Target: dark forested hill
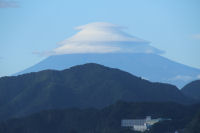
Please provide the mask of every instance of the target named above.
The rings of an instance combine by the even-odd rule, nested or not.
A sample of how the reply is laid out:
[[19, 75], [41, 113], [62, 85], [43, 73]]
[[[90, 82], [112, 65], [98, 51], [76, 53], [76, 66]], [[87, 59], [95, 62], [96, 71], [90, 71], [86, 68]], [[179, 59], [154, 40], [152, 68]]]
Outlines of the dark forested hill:
[[139, 102], [147, 101], [150, 102], [163, 102], [170, 101], [180, 103], [187, 103], [191, 101], [181, 93], [175, 86], [167, 84], [157, 83], [152, 83], [146, 80], [139, 78], [128, 73], [120, 70], [106, 67], [101, 65], [89, 63], [91, 64], [88, 64], [77, 66], [61, 71], [47, 70], [35, 73], [31, 73], [18, 76], [0, 78], [0, 120], [6, 119], [12, 117], [16, 117], [46, 109], [59, 109], [71, 107], [77, 107], [81, 108], [92, 107], [101, 108], [111, 104], [119, 100]]
[[194, 81], [190, 83], [183, 87], [181, 91], [187, 96], [197, 100], [200, 101], [200, 80], [195, 80], [197, 81]]
[[128, 129], [121, 127], [121, 119], [133, 119], [144, 118], [147, 116], [151, 116], [154, 118], [172, 118], [168, 121], [164, 121], [158, 125], [158, 124], [149, 131], [152, 133], [167, 133], [182, 129], [189, 123], [196, 112], [197, 112], [199, 105], [192, 105], [188, 106], [182, 105], [175, 103], [130, 103], [120, 101], [112, 105], [99, 110], [100, 109], [75, 109], [55, 110], [43, 111], [23, 118], [13, 119], [0, 123], [0, 132], [3, 133], [135, 133]]
[[199, 133], [200, 129], [200, 112], [199, 110], [197, 114], [196, 112], [196, 114], [193, 118], [191, 122], [187, 125], [184, 133]]

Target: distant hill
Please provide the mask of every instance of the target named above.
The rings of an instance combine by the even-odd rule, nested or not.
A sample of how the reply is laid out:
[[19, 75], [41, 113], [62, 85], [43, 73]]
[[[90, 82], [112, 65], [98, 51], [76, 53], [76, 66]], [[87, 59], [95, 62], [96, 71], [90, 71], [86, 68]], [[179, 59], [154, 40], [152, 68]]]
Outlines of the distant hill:
[[170, 60], [166, 58], [155, 54], [135, 53], [106, 53], [104, 54], [75, 54], [57, 55], [51, 56], [45, 59], [29, 68], [25, 69], [25, 70], [18, 73], [16, 75], [33, 72], [37, 72], [39, 71], [48, 69], [61, 70], [69, 68], [73, 66], [88, 63], [95, 63], [104, 65], [109, 67], [116, 68], [120, 69], [140, 77], [144, 77], [144, 78], [154, 82], [158, 82], [169, 83], [177, 86], [181, 88], [188, 83], [192, 81], [197, 79], [197, 77], [200, 73], [200, 69], [193, 68], [176, 62]]
[[153, 83], [143, 79], [139, 78], [128, 73], [120, 70], [106, 67], [101, 65], [91, 63], [89, 64], [77, 66], [61, 71], [47, 70], [39, 72], [26, 74], [18, 76], [0, 78], [0, 119], [6, 119], [12, 117], [16, 117], [46, 109], [59, 109], [72, 107], [85, 108], [92, 107], [101, 108], [109, 105], [119, 100], [139, 102], [168, 102], [168, 101], [187, 104], [191, 102], [191, 100], [184, 96], [179, 89], [172, 85], [159, 83]]
[[164, 121], [158, 124], [154, 127], [148, 133], [166, 133], [173, 132], [178, 129], [183, 129], [190, 122], [194, 115], [197, 111], [199, 105], [186, 106], [175, 103], [129, 103], [120, 101], [112, 105], [99, 110], [100, 109], [77, 109], [51, 110], [43, 111], [23, 118], [13, 119], [0, 123], [0, 132], [3, 133], [137, 133], [129, 129], [121, 127], [121, 119], [138, 119], [145, 118], [148, 114], [154, 118], [171, 118], [171, 121]]
[[187, 96], [197, 100], [200, 101], [200, 80], [195, 80], [197, 81], [194, 81], [188, 84], [181, 89], [182, 92]]

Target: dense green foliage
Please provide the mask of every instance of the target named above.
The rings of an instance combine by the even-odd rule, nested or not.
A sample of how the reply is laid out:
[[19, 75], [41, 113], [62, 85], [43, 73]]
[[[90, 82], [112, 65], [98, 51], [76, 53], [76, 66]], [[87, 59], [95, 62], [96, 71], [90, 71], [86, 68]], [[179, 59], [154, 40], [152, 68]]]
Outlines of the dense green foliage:
[[17, 117], [36, 112], [43, 110], [52, 109], [60, 109], [72, 107], [85, 108], [92, 107], [101, 108], [114, 103], [119, 100], [139, 102], [145, 101], [160, 102], [171, 101], [179, 103], [187, 103], [191, 101], [183, 95], [176, 87], [168, 84], [156, 83], [152, 83], [148, 81], [134, 76], [126, 72], [116, 69], [105, 67], [101, 65], [95, 64], [86, 64], [84, 65], [76, 66], [62, 71], [58, 71], [48, 70], [35, 73], [31, 73], [18, 76], [0, 78], [0, 120]]
[[200, 80], [195, 80], [197, 81], [194, 81], [190, 83], [183, 87], [181, 91], [187, 96], [197, 100], [200, 101]]
[[0, 123], [0, 132], [3, 133], [135, 133], [129, 129], [120, 127], [121, 119], [128, 119], [145, 118], [148, 114], [154, 118], [158, 118], [160, 117], [165, 118], [169, 118], [173, 119], [169, 121], [164, 121], [160, 123], [155, 125], [150, 131], [150, 133], [158, 133], [162, 132], [163, 133], [173, 131], [184, 128], [186, 124], [190, 122], [193, 116], [197, 111], [199, 105], [194, 105], [186, 106], [174, 103], [137, 103], [117, 102], [117, 103], [102, 109], [77, 109], [53, 110], [43, 111], [23, 118], [13, 119]]

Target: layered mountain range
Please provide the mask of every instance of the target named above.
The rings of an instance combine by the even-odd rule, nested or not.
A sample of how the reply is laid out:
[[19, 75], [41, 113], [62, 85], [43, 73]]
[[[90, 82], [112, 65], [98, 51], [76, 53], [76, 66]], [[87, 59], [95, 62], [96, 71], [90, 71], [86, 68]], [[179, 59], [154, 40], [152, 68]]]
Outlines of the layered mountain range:
[[137, 76], [142, 77], [151, 81], [157, 82], [168, 83], [175, 85], [180, 88], [181, 88], [188, 83], [198, 78], [199, 73], [200, 75], [200, 70], [195, 68], [189, 67], [185, 65], [177, 63], [161, 56], [159, 55], [154, 54], [138, 53], [108, 53], [96, 54], [92, 53], [86, 54], [72, 54], [56, 55], [50, 56], [37, 64], [27, 69], [16, 74], [14, 75], [18, 75], [33, 72], [37, 72], [43, 70], [49, 69], [58, 70], [63, 70], [67, 68], [69, 68], [73, 66], [88, 63], [96, 63], [104, 65], [109, 67], [116, 68], [126, 71], [132, 74]]
[[15, 74], [17, 75], [49, 69], [59, 70], [63, 70], [71, 67], [77, 65], [88, 63], [95, 63], [104, 65], [109, 67], [116, 68], [123, 70], [137, 76], [142, 77], [149, 80], [154, 82], [158, 82], [169, 83], [181, 88], [188, 83], [199, 78], [200, 78], [200, 70], [195, 68], [190, 67], [176, 62], [168, 59], [163, 56], [164, 51], [157, 48], [150, 44], [150, 42], [140, 38], [134, 36], [124, 31], [124, 27], [116, 25], [111, 23], [101, 22], [97, 22], [95, 23], [91, 23], [74, 28], [79, 31], [74, 35], [58, 43], [58, 47], [49, 51], [38, 52], [34, 52], [43, 56], [47, 56], [47, 58], [29, 68]]
[[177, 130], [181, 133], [199, 133], [200, 85], [200, 70], [170, 60], [162, 56], [163, 51], [150, 45], [150, 42], [125, 33], [122, 29], [125, 28], [110, 23], [98, 22], [77, 27], [76, 29], [81, 30], [77, 34], [59, 43], [58, 47], [50, 51], [36, 52], [38, 54], [47, 56], [48, 57], [37, 64], [18, 73], [14, 76], [4, 77], [0, 77], [0, 132], [5, 133], [67, 133], [137, 133], [129, 128], [125, 128], [121, 127], [120, 123], [122, 119], [142, 119], [147, 116], [152, 116], [152, 118], [161, 118], [161, 121], [151, 127], [146, 133], [173, 133]]
[[118, 69], [110, 68], [98, 64], [91, 63], [72, 67], [68, 69], [61, 71], [52, 70], [48, 70], [37, 72], [16, 76], [6, 77], [0, 78], [0, 116], [1, 120], [3, 120], [14, 117], [18, 117], [22, 116], [43, 110], [52, 109], [59, 109], [75, 107], [82, 108], [88, 108], [93, 107], [98, 108], [102, 108], [109, 105], [114, 103], [119, 100], [135, 102], [174, 102], [184, 104], [190, 104], [195, 102], [192, 98], [184, 95], [178, 88], [174, 86], [169, 84], [159, 83], [154, 83], [133, 75], [127, 72], [122, 71]]

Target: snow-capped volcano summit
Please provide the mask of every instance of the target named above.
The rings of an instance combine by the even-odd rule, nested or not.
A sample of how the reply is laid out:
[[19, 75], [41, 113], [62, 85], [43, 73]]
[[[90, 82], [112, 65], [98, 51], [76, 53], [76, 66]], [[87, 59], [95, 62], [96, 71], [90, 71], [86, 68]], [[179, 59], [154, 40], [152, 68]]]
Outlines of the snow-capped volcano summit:
[[58, 47], [49, 52], [44, 52], [50, 56], [48, 58], [33, 66], [23, 71], [16, 74], [17, 75], [26, 73], [31, 72], [35, 72], [47, 69], [53, 69], [60, 70], [68, 68], [73, 66], [82, 64], [87, 63], [96, 63], [104, 65], [109, 67], [116, 68], [120, 69], [155, 82], [162, 82], [169, 83], [182, 87], [189, 82], [193, 80], [198, 79], [200, 74], [200, 70], [181, 64], [175, 62], [158, 55], [162, 53], [162, 51], [158, 49], [151, 46], [149, 42], [139, 38], [132, 36], [125, 32], [123, 27], [109, 23], [97, 22], [99, 23], [92, 23], [74, 28], [80, 31], [73, 36], [68, 38], [61, 42], [60, 42]]
[[132, 36], [127, 34], [121, 30], [125, 29], [124, 28], [110, 23], [96, 22], [98, 23], [92, 23], [85, 25], [77, 27], [74, 29], [80, 30], [82, 30], [72, 37], [68, 39], [68, 41], [72, 41], [87, 42], [125, 42], [142, 43], [148, 43], [148, 42], [138, 38]]
[[102, 22], [98, 22], [96, 23], [92, 23], [81, 26], [75, 28], [76, 30], [80, 30], [78, 33], [71, 37], [64, 40], [65, 41], [59, 42], [60, 46], [52, 51], [51, 50], [51, 54], [56, 55], [60, 54], [89, 53], [117, 53], [115, 52], [122, 53], [152, 53], [156, 53], [158, 54], [163, 52], [149, 45], [149, 42], [139, 38], [132, 36], [128, 34], [123, 31], [124, 28], [120, 26], [109, 23]]

